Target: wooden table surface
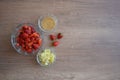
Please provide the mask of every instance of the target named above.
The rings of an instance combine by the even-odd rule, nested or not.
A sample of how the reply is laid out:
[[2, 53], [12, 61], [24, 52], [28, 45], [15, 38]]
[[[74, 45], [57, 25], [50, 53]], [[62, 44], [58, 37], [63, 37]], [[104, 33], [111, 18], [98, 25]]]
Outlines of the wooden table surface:
[[[0, 0], [0, 80], [120, 80], [120, 0]], [[26, 22], [32, 23], [37, 25], [37, 19], [41, 16], [48, 14], [54, 14], [57, 18], [59, 22], [57, 28], [54, 32], [62, 32], [64, 35], [64, 39], [60, 40], [60, 44], [59, 46], [55, 48], [57, 57], [56, 63], [48, 67], [40, 67], [37, 63], [35, 59], [35, 56], [26, 56], [20, 55], [15, 51], [11, 45], [10, 39], [12, 31], [13, 31], [18, 24]]]

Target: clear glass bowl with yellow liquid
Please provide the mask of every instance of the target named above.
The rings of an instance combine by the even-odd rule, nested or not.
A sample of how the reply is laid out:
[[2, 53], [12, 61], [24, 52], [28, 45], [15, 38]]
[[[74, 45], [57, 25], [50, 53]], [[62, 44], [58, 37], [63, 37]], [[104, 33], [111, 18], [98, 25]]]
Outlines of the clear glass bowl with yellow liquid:
[[43, 32], [53, 32], [51, 31], [55, 30], [57, 23], [57, 18], [55, 16], [51, 15], [47, 15], [45, 16], [41, 16], [38, 20], [38, 25]]

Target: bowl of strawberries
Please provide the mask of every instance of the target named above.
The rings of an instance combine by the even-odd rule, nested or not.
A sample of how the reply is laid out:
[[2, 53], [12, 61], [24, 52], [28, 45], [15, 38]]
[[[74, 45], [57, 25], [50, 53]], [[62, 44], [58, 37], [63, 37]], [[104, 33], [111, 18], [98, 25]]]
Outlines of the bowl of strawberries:
[[11, 36], [11, 41], [12, 45], [17, 52], [21, 54], [28, 55], [37, 53], [42, 47], [43, 43], [43, 36], [42, 31], [39, 29], [40, 28], [30, 23], [22, 23], [24, 24], [20, 24], [16, 27]]

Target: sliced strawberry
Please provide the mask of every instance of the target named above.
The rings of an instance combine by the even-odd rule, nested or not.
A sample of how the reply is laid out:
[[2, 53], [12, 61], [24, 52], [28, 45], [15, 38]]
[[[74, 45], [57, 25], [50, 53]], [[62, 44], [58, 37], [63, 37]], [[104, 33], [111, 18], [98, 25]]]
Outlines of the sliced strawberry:
[[17, 37], [22, 38], [22, 34], [25, 32], [20, 32], [19, 36]]
[[36, 39], [33, 37], [31, 37], [30, 40], [33, 41]]
[[35, 37], [40, 37], [38, 33], [36, 32], [34, 32], [33, 35]]
[[20, 38], [18, 37], [17, 36], [16, 41], [19, 43]]
[[37, 44], [33, 44], [33, 47], [35, 50], [39, 48], [39, 45]]
[[20, 42], [23, 43], [25, 42], [25, 40], [21, 38], [20, 37]]
[[33, 44], [37, 44], [37, 40], [35, 40], [31, 42], [35, 43]]
[[31, 31], [31, 27], [29, 25], [28, 30]]
[[22, 45], [23, 49], [25, 46], [24, 42]]
[[32, 52], [32, 48], [31, 50], [30, 48], [26, 50], [29, 54], [30, 53]]
[[40, 46], [42, 42], [42, 39], [39, 39], [38, 42], [39, 47]]
[[27, 24], [26, 26], [25, 24], [22, 28], [22, 30], [24, 30], [28, 28]]
[[24, 51], [26, 51], [25, 47], [22, 47], [20, 48]]
[[27, 46], [25, 46], [25, 50], [28, 50], [30, 48]]
[[25, 41], [26, 42], [31, 42], [30, 38], [26, 38]]
[[18, 43], [17, 42], [16, 47], [19, 47], [21, 45]]
[[31, 34], [30, 37], [40, 37], [37, 32], [35, 32]]
[[31, 27], [31, 32], [34, 33], [35, 32], [34, 28]]
[[26, 37], [27, 39], [29, 35], [27, 33], [23, 33], [22, 36], [25, 40]]
[[31, 42], [27, 44], [29, 47], [33, 45], [33, 42]]
[[31, 30], [24, 30], [25, 33], [30, 34], [32, 33]]
[[24, 31], [20, 29], [19, 32], [22, 33]]

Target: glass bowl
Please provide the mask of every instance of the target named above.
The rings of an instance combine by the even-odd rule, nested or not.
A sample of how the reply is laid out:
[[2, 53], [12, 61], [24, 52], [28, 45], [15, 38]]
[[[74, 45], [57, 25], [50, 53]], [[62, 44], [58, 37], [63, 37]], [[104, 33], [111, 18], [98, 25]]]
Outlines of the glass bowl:
[[[45, 48], [41, 50], [37, 53], [36, 58], [37, 61], [39, 65], [44, 67], [49, 66], [55, 63], [56, 59], [56, 57], [55, 52], [53, 48]], [[50, 63], [47, 65], [42, 64], [40, 60], [39, 59], [39, 54], [40, 56], [42, 52], [46, 50], [44, 49], [50, 49], [50, 50], [54, 55], [55, 56], [54, 59], [53, 63]]]
[[[38, 52], [42, 47], [43, 45], [43, 40], [44, 42], [43, 38], [43, 34], [41, 30], [40, 31], [39, 27], [34, 25], [30, 23], [23, 23], [21, 24], [20, 24], [16, 27], [11, 36], [11, 43], [13, 47], [19, 54], [28, 55], [34, 54]], [[15, 46], [17, 45], [17, 40], [16, 39], [20, 33], [20, 31], [19, 30], [25, 25], [30, 26], [34, 28], [36, 32], [40, 35], [40, 37], [42, 40], [42, 42], [38, 49], [34, 50], [33, 49], [31, 53], [28, 53], [27, 51], [20, 49], [23, 47], [19, 46]]]
[[[43, 16], [41, 16], [38, 20], [38, 25], [43, 32], [45, 32], [49, 33], [55, 30], [56, 29], [58, 20], [57, 19], [54, 15], [48, 15], [50, 14]], [[49, 30], [47, 30], [43, 29], [41, 23], [44, 18], [47, 18], [45, 17], [50, 17], [51, 18], [55, 21], [55, 25], [53, 29]]]

